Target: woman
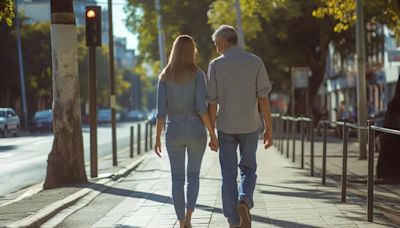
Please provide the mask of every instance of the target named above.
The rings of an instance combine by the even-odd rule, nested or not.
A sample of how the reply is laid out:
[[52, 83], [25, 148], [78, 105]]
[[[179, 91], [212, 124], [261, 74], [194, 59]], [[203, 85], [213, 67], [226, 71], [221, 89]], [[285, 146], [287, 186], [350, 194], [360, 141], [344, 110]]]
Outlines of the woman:
[[[217, 138], [211, 125], [207, 110], [206, 97], [206, 81], [204, 72], [199, 69], [195, 62], [195, 58], [196, 50], [195, 43], [191, 37], [187, 35], [179, 35], [174, 42], [167, 66], [161, 71], [159, 82], [157, 108], [158, 106], [156, 144], [154, 149], [156, 154], [161, 157], [161, 145], [160, 136], [167, 118], [166, 137], [166, 146], [170, 161], [172, 180], [172, 196], [177, 217], [180, 223], [180, 228], [191, 228], [191, 216], [195, 206], [199, 190], [199, 176], [202, 158], [206, 147], [207, 139], [207, 133], [205, 127], [207, 128], [211, 138], [210, 147], [216, 151], [218, 147]], [[185, 198], [184, 194], [185, 174], [185, 160], [186, 150], [188, 155], [187, 174], [187, 189], [186, 194], [187, 200], [185, 216]]]

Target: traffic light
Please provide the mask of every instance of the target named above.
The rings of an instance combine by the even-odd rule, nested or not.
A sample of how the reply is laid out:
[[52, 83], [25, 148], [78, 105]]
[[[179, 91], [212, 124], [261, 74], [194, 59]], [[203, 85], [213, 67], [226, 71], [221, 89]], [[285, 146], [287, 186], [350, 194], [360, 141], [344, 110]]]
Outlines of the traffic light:
[[99, 6], [86, 6], [86, 11], [85, 15], [86, 21], [86, 45], [89, 46], [101, 46], [101, 7]]

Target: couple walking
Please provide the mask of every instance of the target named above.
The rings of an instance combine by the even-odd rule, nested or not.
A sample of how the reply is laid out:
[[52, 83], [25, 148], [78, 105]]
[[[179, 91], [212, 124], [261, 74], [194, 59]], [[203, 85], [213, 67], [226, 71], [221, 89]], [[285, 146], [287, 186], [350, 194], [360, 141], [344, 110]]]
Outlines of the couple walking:
[[[222, 25], [212, 34], [212, 39], [220, 56], [209, 63], [207, 78], [195, 63], [196, 48], [195, 43], [191, 37], [186, 35], [179, 35], [174, 42], [167, 66], [161, 72], [159, 81], [157, 106], [158, 110], [156, 144], [154, 149], [157, 155], [161, 157], [161, 145], [160, 136], [166, 122], [166, 147], [170, 162], [172, 177], [172, 196], [176, 213], [181, 227], [190, 228], [192, 214], [194, 210], [199, 190], [199, 175], [203, 156], [207, 143], [207, 129], [211, 139], [209, 143], [210, 148], [215, 152], [219, 151], [219, 156], [222, 175], [222, 192], [223, 212], [228, 221], [230, 227], [251, 227], [251, 221], [250, 210], [253, 206], [253, 194], [256, 183], [256, 154], [259, 131], [264, 123], [264, 143], [266, 149], [272, 145], [271, 118], [268, 96], [271, 86], [263, 61], [259, 57], [246, 52], [237, 45], [238, 39], [237, 33], [232, 26]], [[237, 181], [238, 166], [240, 170], [240, 182], [238, 187]], [[186, 204], [184, 186], [187, 175]], [[237, 150], [239, 145], [240, 159], [238, 163]], [[214, 133], [215, 123], [217, 128], [218, 136]], [[185, 173], [185, 158], [187, 154], [187, 164]]]

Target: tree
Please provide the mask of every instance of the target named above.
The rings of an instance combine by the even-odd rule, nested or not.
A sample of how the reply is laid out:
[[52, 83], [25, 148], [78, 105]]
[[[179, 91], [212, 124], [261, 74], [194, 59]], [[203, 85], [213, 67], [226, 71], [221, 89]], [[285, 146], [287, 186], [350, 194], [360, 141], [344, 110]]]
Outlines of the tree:
[[[326, 64], [326, 59], [329, 43], [334, 42], [336, 38], [333, 31], [333, 20], [320, 20], [312, 16], [312, 11], [318, 7], [317, 1], [304, 1], [290, 0], [284, 1], [276, 0], [272, 1], [262, 0], [242, 0], [243, 23], [253, 24], [260, 28], [249, 32], [246, 28], [252, 26], [243, 26], [247, 43], [248, 50], [260, 56], [265, 62], [270, 72], [271, 79], [274, 83], [274, 87], [276, 86], [283, 90], [290, 88], [288, 85], [290, 82], [290, 67], [309, 67], [312, 72], [312, 75], [309, 81], [310, 104], [312, 104], [324, 77]], [[232, 6], [226, 7], [219, 7], [222, 5], [226, 5], [225, 1], [219, 0], [212, 5], [209, 15], [209, 20], [215, 27], [222, 23], [234, 24], [234, 18], [231, 18], [227, 21], [221, 21], [220, 18], [229, 18], [229, 16], [221, 16], [223, 15], [230, 14]], [[296, 107], [296, 114], [305, 114], [305, 99], [298, 99]]]
[[13, 0], [2, 0], [0, 3], [0, 22], [5, 21], [10, 27], [12, 24], [12, 23], [14, 16], [14, 5]]
[[[207, 22], [207, 14], [211, 0], [200, 1], [184, 0], [170, 0], [161, 2], [161, 11], [163, 26], [165, 31], [166, 43], [166, 47], [165, 51], [168, 53], [172, 46], [172, 43], [179, 34], [187, 34], [193, 36], [197, 43], [199, 54], [198, 62], [201, 68], [206, 69], [209, 61], [214, 51], [211, 39], [212, 32], [211, 27]], [[158, 68], [153, 68], [154, 72], [159, 72], [159, 66], [152, 63], [159, 61], [159, 54], [157, 38], [156, 9], [155, 11], [154, 1], [142, 0], [130, 0], [125, 10], [128, 15], [126, 22], [127, 27], [138, 35], [139, 43], [139, 64], [146, 62], [151, 65]]]
[[87, 182], [87, 178], [84, 164], [82, 132], [81, 127], [81, 121], [79, 88], [78, 67], [78, 57], [77, 52], [78, 48], [77, 35], [73, 10], [73, 0], [51, 0], [51, 31], [52, 47], [53, 79], [53, 121], [54, 137], [53, 146], [48, 158], [48, 162], [46, 178], [44, 185], [44, 189], [50, 189], [59, 187], [68, 184]]
[[[383, 133], [380, 135], [381, 143], [381, 148], [377, 165], [377, 178], [394, 179], [400, 179], [400, 166], [397, 164], [400, 159], [400, 154], [397, 149], [398, 145], [400, 137], [396, 135]], [[388, 105], [388, 108], [384, 120], [384, 127], [393, 129], [400, 130], [400, 75], [396, 85], [395, 93], [391, 101]]]

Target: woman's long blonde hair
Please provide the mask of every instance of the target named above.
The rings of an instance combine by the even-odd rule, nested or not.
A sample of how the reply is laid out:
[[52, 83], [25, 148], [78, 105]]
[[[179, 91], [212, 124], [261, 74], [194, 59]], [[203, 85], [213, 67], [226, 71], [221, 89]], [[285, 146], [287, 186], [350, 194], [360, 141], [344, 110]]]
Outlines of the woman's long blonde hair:
[[161, 80], [168, 80], [178, 83], [182, 83], [194, 77], [194, 73], [199, 69], [195, 61], [196, 51], [196, 45], [192, 37], [188, 35], [179, 35], [175, 40], [170, 54], [168, 63], [166, 67], [162, 71], [160, 75]]

